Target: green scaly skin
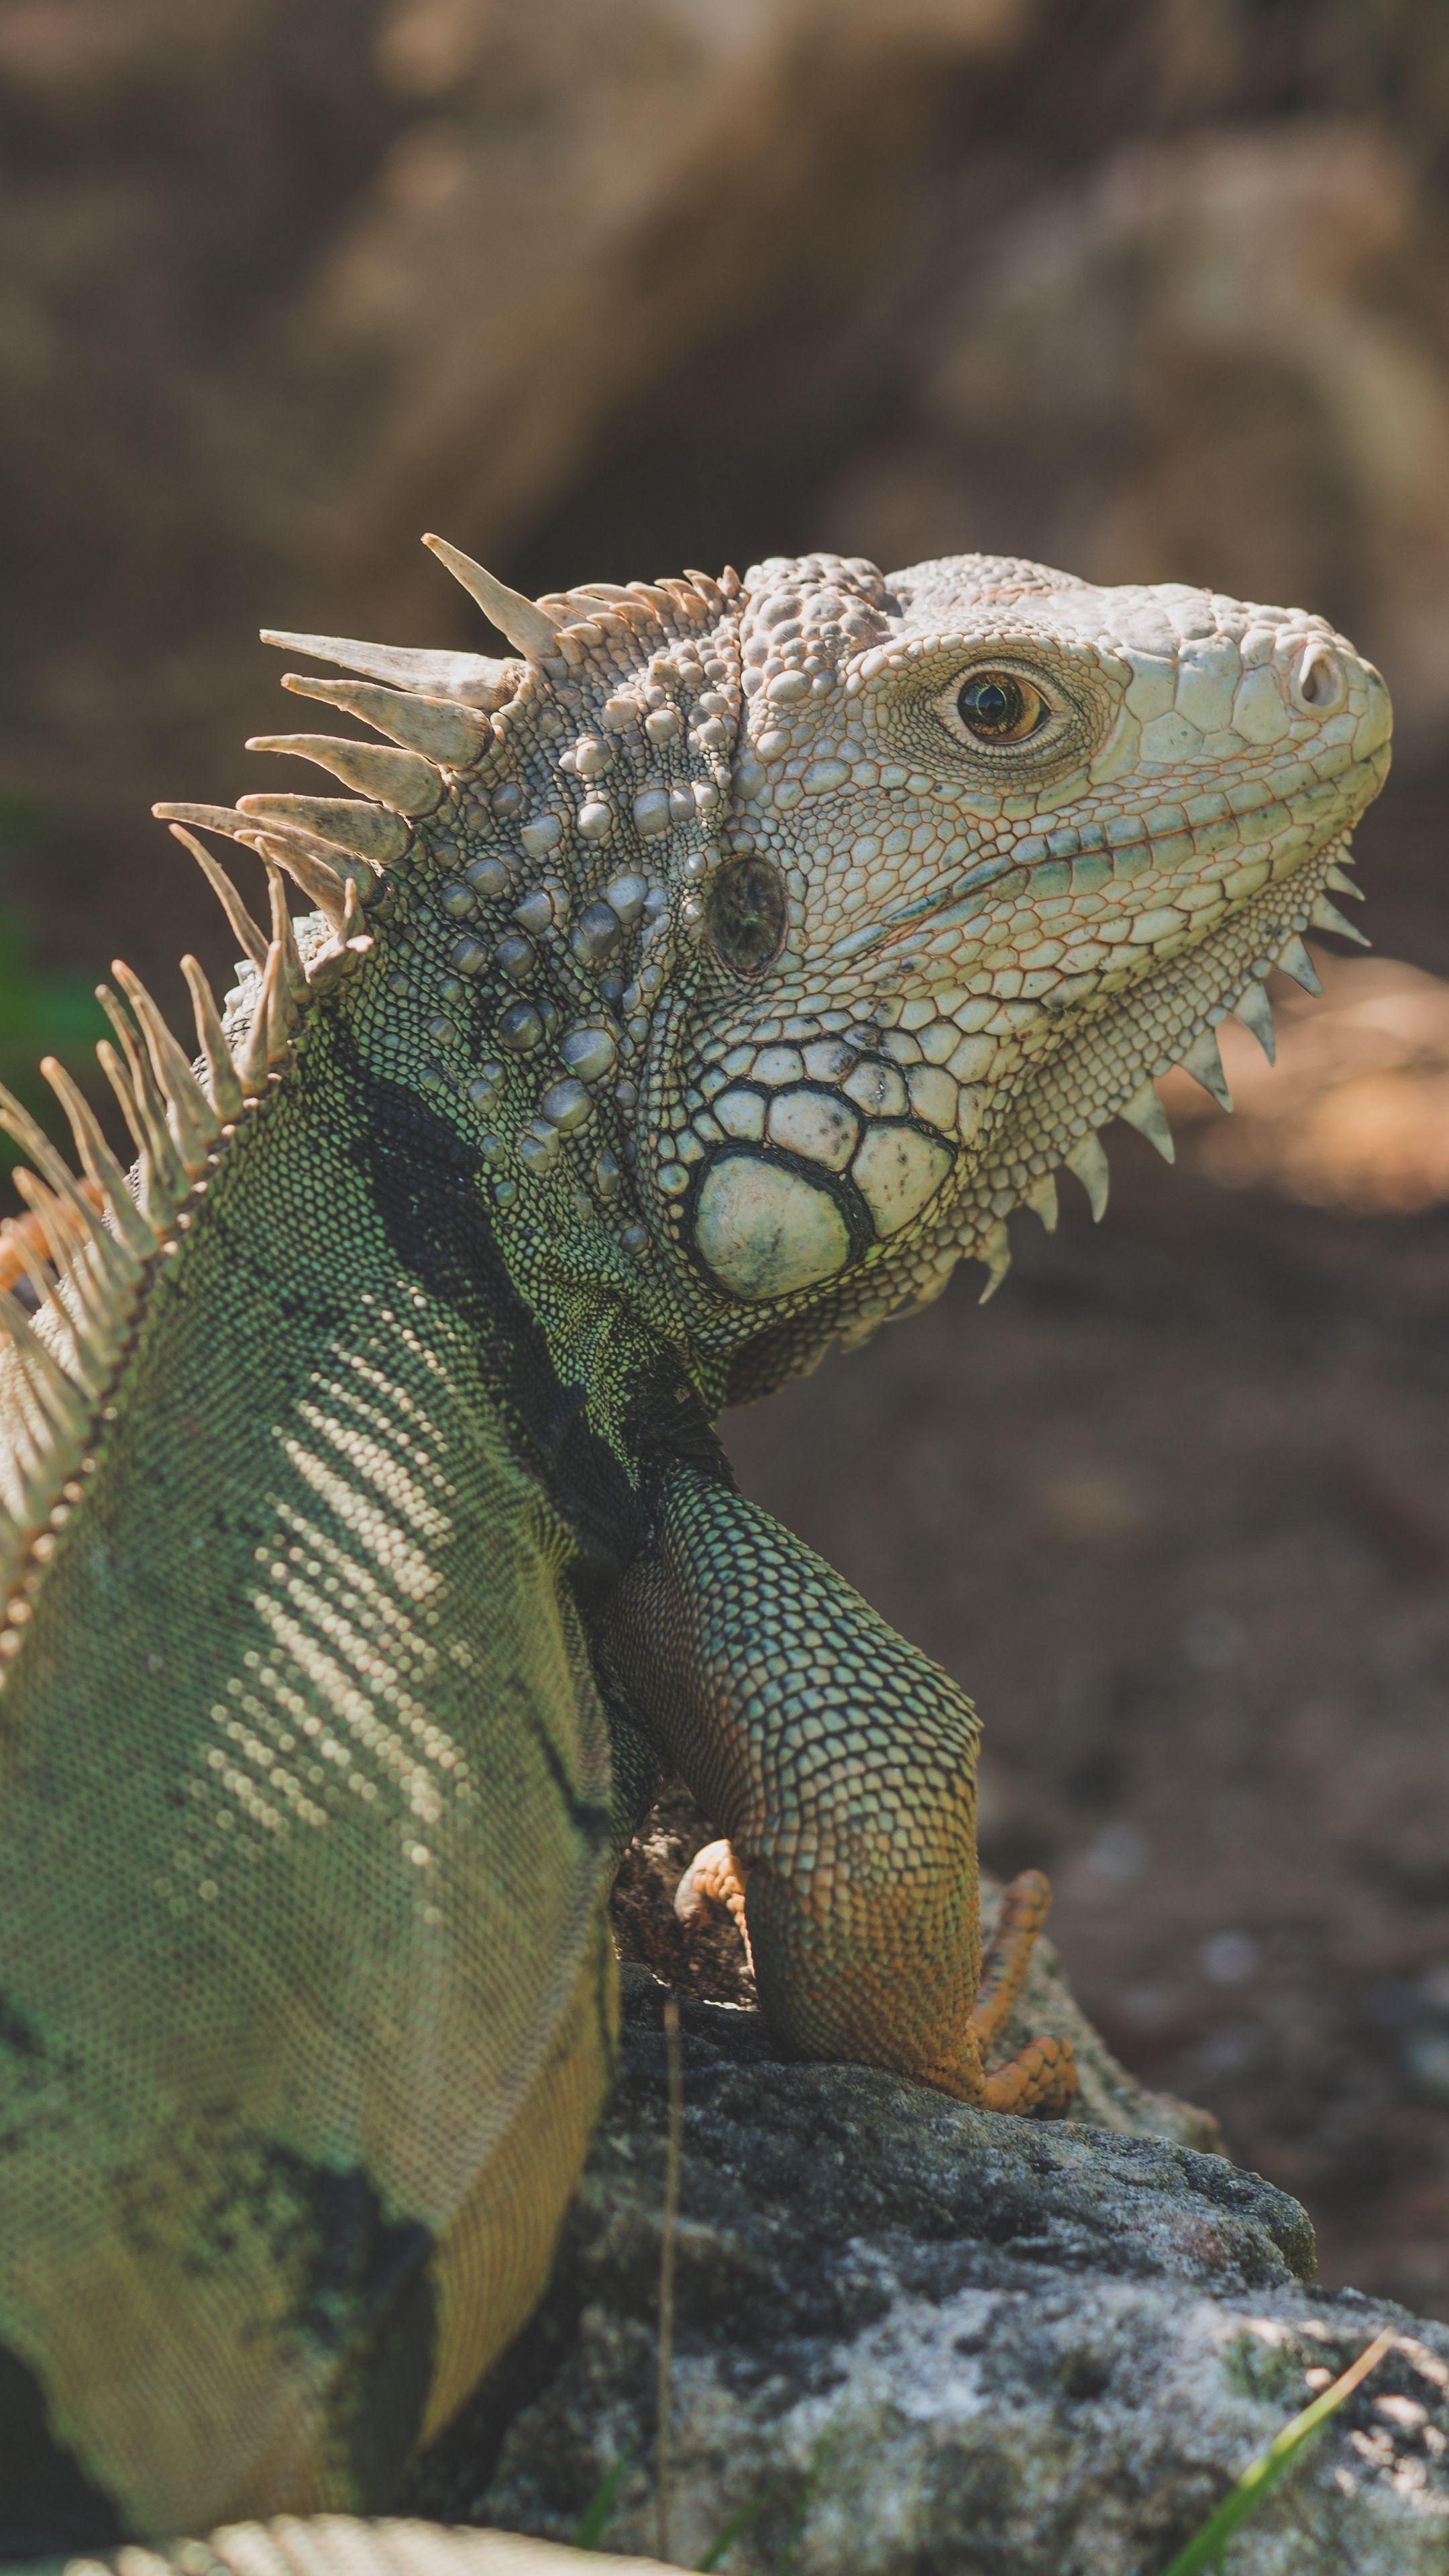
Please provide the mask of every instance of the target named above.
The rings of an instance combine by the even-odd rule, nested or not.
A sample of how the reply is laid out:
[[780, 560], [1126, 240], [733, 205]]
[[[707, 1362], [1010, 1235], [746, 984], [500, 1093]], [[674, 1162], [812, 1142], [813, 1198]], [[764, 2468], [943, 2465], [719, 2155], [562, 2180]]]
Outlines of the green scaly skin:
[[[1235, 1006], [1262, 1033], [1268, 965], [1309, 973], [1301, 931], [1341, 925], [1325, 891], [1388, 761], [1383, 683], [1320, 621], [1175, 590], [1101, 591], [1031, 566], [964, 557], [890, 577], [831, 557], [526, 603], [449, 557], [521, 650], [508, 662], [291, 638], [365, 678], [297, 683], [400, 745], [283, 737], [369, 801], [270, 795], [188, 814], [254, 844], [273, 868], [273, 943], [258, 939], [197, 1079], [134, 984], [117, 1080], [141, 1153], [128, 1191], [76, 1106], [95, 1216], [12, 1104], [8, 1122], [41, 1163], [0, 1378], [4, 1694], [0, 1714], [0, 2481], [12, 2557], [198, 2531], [242, 2515], [376, 2509], [531, 2310], [609, 2073], [615, 1994], [604, 1910], [612, 1858], [668, 1765], [729, 1837], [696, 1886], [744, 1903], [765, 2009], [803, 2051], [879, 2063], [989, 2106], [1059, 2110], [1071, 2096], [1070, 2054], [1049, 2036], [987, 2074], [1046, 1896], [1028, 1875], [981, 1975], [970, 1702], [803, 1547], [736, 1493], [712, 1426], [717, 1413], [935, 1294], [963, 1254], [1001, 1277], [1014, 1207], [1053, 1219], [1058, 1165], [1105, 1197], [1099, 1126], [1120, 1112], [1163, 1141], [1152, 1077], [1178, 1058], [1220, 1082], [1210, 1025]], [[277, 868], [322, 905], [291, 942]]]

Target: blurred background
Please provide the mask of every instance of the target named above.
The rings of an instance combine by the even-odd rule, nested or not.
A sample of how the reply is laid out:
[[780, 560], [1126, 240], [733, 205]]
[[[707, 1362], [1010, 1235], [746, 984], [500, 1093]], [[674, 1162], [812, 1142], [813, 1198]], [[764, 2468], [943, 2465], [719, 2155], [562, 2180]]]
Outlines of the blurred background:
[[1374, 961], [1322, 960], [1322, 1002], [1289, 988], [1279, 1073], [1239, 1048], [1231, 1123], [1182, 1077], [1177, 1173], [1120, 1128], [1112, 1210], [1096, 1233], [1075, 1205], [1053, 1241], [1017, 1219], [1017, 1269], [984, 1314], [968, 1272], [935, 1310], [729, 1425], [742, 1477], [977, 1694], [989, 1730], [982, 1840], [990, 1863], [1052, 1868], [1058, 1938], [1083, 2001], [1135, 2069], [1214, 2108], [1236, 2155], [1303, 2196], [1321, 2229], [1326, 2274], [1449, 2315], [1449, 910], [1449, 10], [1421, 0], [293, 0], [0, 0], [0, 1073], [21, 1083], [42, 1046], [85, 1047], [94, 979], [117, 947], [172, 1001], [182, 947], [224, 972], [229, 948], [199, 879], [146, 809], [158, 795], [224, 800], [264, 779], [239, 742], [279, 720], [259, 625], [476, 645], [469, 605], [417, 546], [435, 526], [527, 590], [831, 546], [894, 566], [955, 549], [1025, 553], [1103, 581], [1170, 578], [1324, 611], [1385, 669], [1400, 714], [1396, 774], [1360, 836]]

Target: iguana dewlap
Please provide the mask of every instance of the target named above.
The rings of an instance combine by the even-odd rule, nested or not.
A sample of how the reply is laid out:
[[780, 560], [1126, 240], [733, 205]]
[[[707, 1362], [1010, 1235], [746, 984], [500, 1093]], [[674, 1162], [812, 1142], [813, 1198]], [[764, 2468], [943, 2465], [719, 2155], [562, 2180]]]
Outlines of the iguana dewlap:
[[1052, 1221], [1062, 1165], [1104, 1205], [1103, 1125], [1120, 1114], [1171, 1151], [1153, 1079], [1179, 1059], [1223, 1097], [1213, 1025], [1233, 1009], [1270, 1045], [1269, 968], [1311, 980], [1304, 930], [1340, 930], [1348, 832], [1386, 774], [1390, 714], [1380, 678], [1320, 620], [1170, 587], [1103, 590], [1024, 563], [957, 557], [891, 576], [833, 556], [525, 602], [439, 547], [516, 649], [507, 661], [302, 637], [274, 639], [361, 676], [287, 683], [386, 737], [289, 735], [252, 746], [321, 762], [340, 790], [165, 813], [251, 845], [269, 871], [270, 931], [260, 931], [204, 848], [245, 957], [223, 1020], [195, 964], [196, 1068], [123, 968], [105, 1060], [139, 1158], [125, 1179], [74, 1084], [52, 1065], [84, 1172], [80, 1185], [15, 1103], [6, 1118], [33, 1165], [0, 1315], [0, 2200], [0, 2507], [12, 2556], [198, 2530], [245, 2515], [378, 2506], [530, 2311], [608, 2078], [615, 1991], [604, 1909], [613, 1855], [667, 1765], [730, 1838], [711, 1883], [744, 1904], [765, 2009], [804, 2051], [872, 2061], [998, 2107], [1061, 2107], [1071, 2064], [1051, 2035], [985, 2073], [1045, 1900], [1029, 1876], [980, 1981], [970, 1703], [808, 1550], [735, 1491], [714, 1415], [935, 1295], [963, 1254], [1001, 1278], [1014, 1209]]

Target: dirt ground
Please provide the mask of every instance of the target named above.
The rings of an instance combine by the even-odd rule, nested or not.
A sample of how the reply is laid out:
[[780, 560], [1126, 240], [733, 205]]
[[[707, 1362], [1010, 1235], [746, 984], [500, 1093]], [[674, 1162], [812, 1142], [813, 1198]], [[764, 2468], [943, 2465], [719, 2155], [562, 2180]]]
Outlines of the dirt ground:
[[[995, 1302], [977, 1310], [977, 1272], [961, 1272], [940, 1304], [725, 1426], [743, 1486], [826, 1555], [975, 1695], [986, 1725], [982, 1857], [999, 1872], [1043, 1863], [1055, 1878], [1054, 1932], [1081, 2001], [1134, 2072], [1213, 2110], [1235, 2156], [1303, 2198], [1320, 2230], [1324, 2277], [1449, 2317], [1449, 1208], [1368, 1222], [1170, 1172], [1119, 1126], [1110, 1212], [1095, 1231], [1076, 1192], [1054, 1240], [1014, 1219], [1015, 1268]], [[1444, 794], [1430, 786], [1393, 790], [1361, 836], [1375, 944], [1442, 973], [1449, 967], [1449, 914], [1441, 890]]]

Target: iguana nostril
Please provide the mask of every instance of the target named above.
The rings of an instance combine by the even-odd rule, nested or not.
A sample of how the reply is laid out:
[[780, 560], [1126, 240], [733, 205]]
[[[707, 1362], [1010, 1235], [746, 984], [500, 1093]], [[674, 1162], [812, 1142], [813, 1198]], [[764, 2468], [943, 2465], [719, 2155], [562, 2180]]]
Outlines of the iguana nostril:
[[1339, 658], [1321, 638], [1309, 640], [1294, 673], [1291, 688], [1295, 703], [1306, 712], [1325, 717], [1336, 711], [1344, 702], [1347, 692], [1346, 678]]

